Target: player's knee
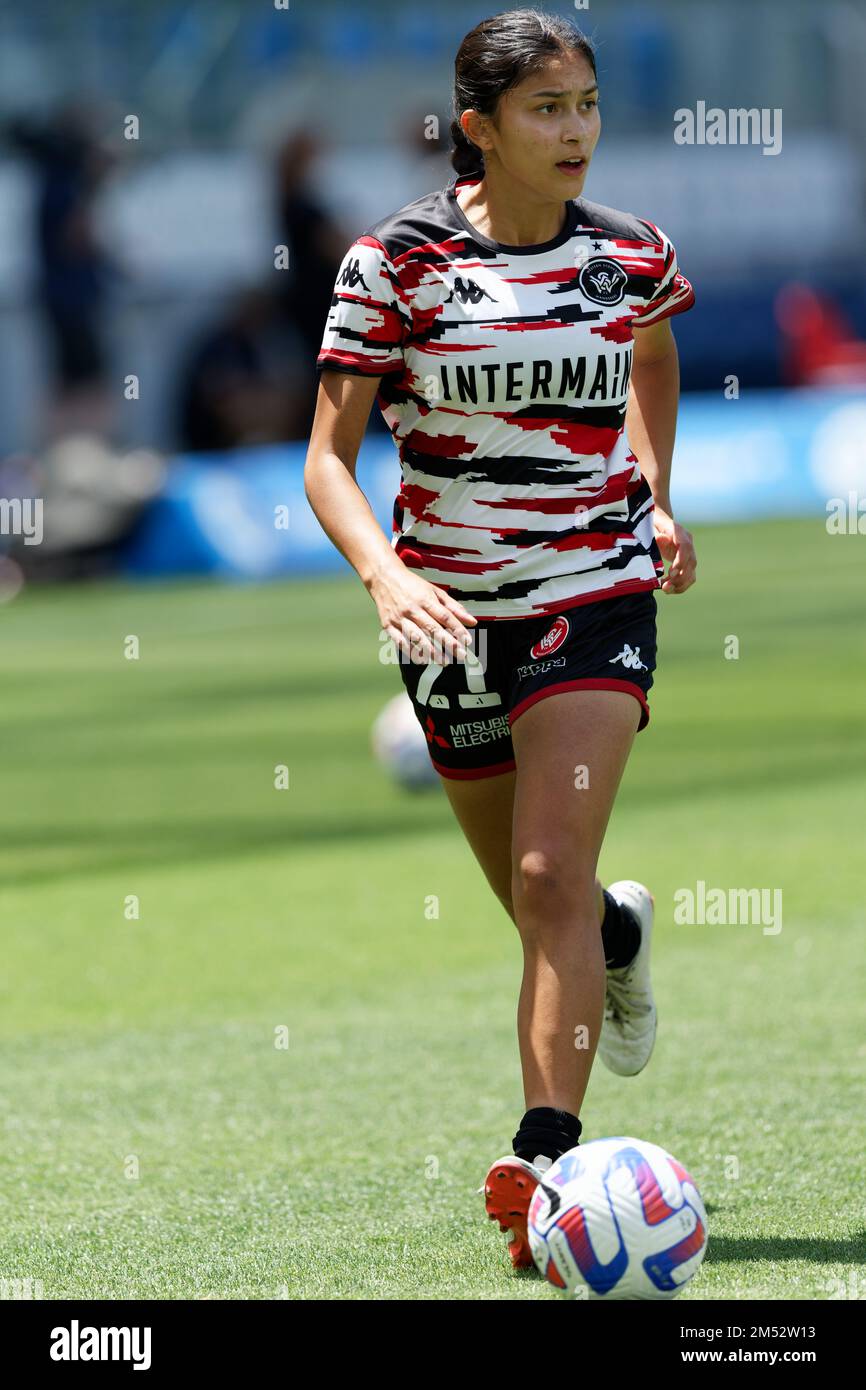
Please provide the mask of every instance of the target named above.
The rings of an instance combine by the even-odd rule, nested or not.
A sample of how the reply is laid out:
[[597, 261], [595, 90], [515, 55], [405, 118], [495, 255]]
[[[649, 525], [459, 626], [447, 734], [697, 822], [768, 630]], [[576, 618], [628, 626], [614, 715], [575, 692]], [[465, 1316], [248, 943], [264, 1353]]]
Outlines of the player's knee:
[[512, 886], [512, 897], [523, 904], [529, 900], [542, 900], [553, 897], [559, 891], [561, 880], [561, 871], [556, 856], [542, 849], [536, 849], [521, 854], [515, 865]]
[[516, 910], [528, 922], [559, 922], [573, 919], [574, 911], [586, 900], [591, 903], [594, 895], [595, 876], [593, 872], [583, 872], [575, 855], [568, 856], [555, 850], [535, 849], [520, 854], [515, 864], [512, 885], [512, 897]]

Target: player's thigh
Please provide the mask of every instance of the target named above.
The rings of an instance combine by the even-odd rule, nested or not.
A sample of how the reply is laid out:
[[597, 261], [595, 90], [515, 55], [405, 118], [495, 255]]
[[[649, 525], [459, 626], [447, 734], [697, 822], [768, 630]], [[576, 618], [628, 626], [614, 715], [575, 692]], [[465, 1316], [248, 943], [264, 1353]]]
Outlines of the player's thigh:
[[515, 772], [509, 771], [496, 775], [463, 780], [441, 777], [442, 783], [457, 820], [492, 889], [510, 915], [513, 911], [511, 896], [512, 870], [512, 856], [511, 851]]
[[585, 689], [561, 692], [542, 698], [523, 711], [511, 726], [516, 763], [512, 840], [513, 898], [532, 889], [554, 897], [588, 890], [594, 882], [599, 854], [617, 791], [641, 717], [641, 707], [637, 699], [623, 691]]
[[498, 624], [480, 624], [481, 632], [472, 632], [474, 661], [416, 664], [406, 660], [400, 663], [401, 677], [426, 738], [430, 757], [441, 779], [457, 819], [496, 896], [511, 913], [511, 827], [514, 779], [514, 762], [506, 700], [507, 676], [504, 666], [504, 647]]

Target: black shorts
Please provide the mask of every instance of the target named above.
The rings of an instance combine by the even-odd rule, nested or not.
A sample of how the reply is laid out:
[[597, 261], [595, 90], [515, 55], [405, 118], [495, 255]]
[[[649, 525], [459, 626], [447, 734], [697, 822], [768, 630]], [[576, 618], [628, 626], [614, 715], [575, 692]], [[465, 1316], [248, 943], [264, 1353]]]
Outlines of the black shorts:
[[479, 622], [471, 628], [472, 646], [468, 660], [448, 663], [400, 661], [400, 672], [427, 740], [432, 764], [444, 778], [474, 778], [501, 774], [516, 767], [510, 729], [516, 719], [536, 701], [558, 692], [579, 689], [614, 689], [632, 694], [642, 705], [638, 732], [649, 722], [648, 694], [656, 662], [656, 594], [652, 589], [572, 606], [557, 615]]

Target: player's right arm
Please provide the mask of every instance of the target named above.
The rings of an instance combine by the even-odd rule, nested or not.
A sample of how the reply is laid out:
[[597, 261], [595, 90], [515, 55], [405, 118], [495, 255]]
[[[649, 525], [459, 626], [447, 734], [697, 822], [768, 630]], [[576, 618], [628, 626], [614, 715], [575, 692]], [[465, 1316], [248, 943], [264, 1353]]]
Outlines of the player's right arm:
[[403, 657], [423, 661], [455, 659], [470, 640], [467, 629], [478, 621], [443, 589], [414, 574], [392, 549], [356, 479], [357, 457], [381, 377], [324, 368], [321, 372], [315, 413], [304, 471], [305, 492], [310, 506], [331, 541], [355, 569], [376, 605], [382, 629], [394, 640]]

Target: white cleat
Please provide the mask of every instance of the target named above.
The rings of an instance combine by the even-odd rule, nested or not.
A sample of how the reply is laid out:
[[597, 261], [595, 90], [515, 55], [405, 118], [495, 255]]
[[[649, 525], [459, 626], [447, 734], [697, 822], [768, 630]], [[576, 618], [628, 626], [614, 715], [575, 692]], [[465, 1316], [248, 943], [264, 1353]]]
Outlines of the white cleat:
[[645, 886], [632, 880], [623, 880], [608, 886], [607, 890], [616, 901], [632, 909], [640, 924], [642, 942], [635, 957], [627, 966], [607, 970], [605, 1010], [598, 1051], [607, 1068], [618, 1075], [629, 1076], [637, 1074], [647, 1065], [653, 1049], [657, 1025], [657, 1014], [650, 978], [650, 949], [654, 910], [654, 898]]

